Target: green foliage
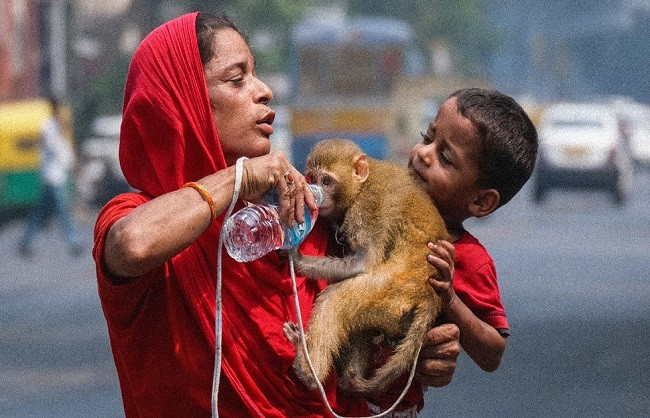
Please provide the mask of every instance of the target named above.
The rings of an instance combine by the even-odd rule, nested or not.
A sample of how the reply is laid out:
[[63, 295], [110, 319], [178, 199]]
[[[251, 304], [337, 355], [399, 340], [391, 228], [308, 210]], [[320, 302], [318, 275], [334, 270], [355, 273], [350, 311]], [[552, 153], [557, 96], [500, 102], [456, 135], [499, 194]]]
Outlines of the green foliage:
[[117, 114], [121, 113], [122, 109], [123, 95], [130, 57], [120, 56], [98, 77], [83, 88], [72, 91], [73, 99], [74, 130], [77, 141], [81, 142], [89, 136], [90, 132], [90, 126], [94, 118], [100, 115]]
[[418, 44], [423, 51], [428, 51], [431, 42], [435, 41], [442, 42], [449, 46], [454, 57], [455, 65], [463, 74], [471, 76], [481, 75], [484, 70], [481, 65], [500, 42], [498, 34], [489, 21], [487, 11], [488, 3], [483, 0], [446, 1], [438, 0], [406, 0], [398, 2], [367, 0], [349, 0], [349, 14], [370, 14], [391, 16], [408, 22], [414, 27]]
[[[251, 47], [256, 58], [257, 72], [281, 72], [285, 70], [292, 27], [301, 19], [308, 7], [312, 5], [312, 0], [237, 0], [232, 4], [236, 22], [242, 31], [248, 35], [251, 42]], [[269, 39], [270, 43], [262, 45], [257, 45], [255, 35], [261, 32]]]

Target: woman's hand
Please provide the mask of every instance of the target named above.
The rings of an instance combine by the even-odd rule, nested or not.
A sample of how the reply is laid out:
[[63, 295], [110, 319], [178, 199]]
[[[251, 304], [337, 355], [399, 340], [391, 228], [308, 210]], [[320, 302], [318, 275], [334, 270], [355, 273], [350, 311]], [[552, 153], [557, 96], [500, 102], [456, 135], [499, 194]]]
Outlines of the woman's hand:
[[[194, 242], [210, 226], [211, 212], [209, 206], [195, 189], [185, 187], [162, 195], [136, 208], [126, 216], [116, 221], [108, 232], [104, 254], [104, 267], [113, 275], [123, 277], [137, 277], [168, 260]], [[290, 226], [295, 221], [300, 223], [304, 222], [304, 204], [315, 210], [316, 204], [304, 178], [289, 162], [282, 152], [276, 152], [263, 156], [244, 160], [240, 198], [254, 202], [260, 202], [269, 188], [275, 188], [279, 194], [281, 220]], [[235, 167], [227, 167], [196, 181], [207, 189], [212, 198], [216, 213], [221, 213], [230, 205], [235, 177]]]
[[294, 168], [282, 152], [273, 152], [264, 156], [249, 159], [244, 161], [242, 182], [240, 192], [240, 197], [245, 200], [253, 202], [261, 202], [265, 194], [269, 189], [274, 188], [278, 192], [280, 207], [280, 219], [287, 225], [292, 225], [294, 221], [298, 223], [304, 223], [304, 204], [313, 210], [317, 209], [315, 200], [303, 175]]

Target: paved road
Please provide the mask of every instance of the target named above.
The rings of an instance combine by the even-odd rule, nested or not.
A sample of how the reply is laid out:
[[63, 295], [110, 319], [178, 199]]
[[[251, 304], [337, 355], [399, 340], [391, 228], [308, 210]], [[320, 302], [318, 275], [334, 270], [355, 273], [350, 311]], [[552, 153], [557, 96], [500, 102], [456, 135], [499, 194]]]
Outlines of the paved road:
[[[15, 257], [15, 246], [23, 225], [17, 221], [5, 227], [0, 233], [0, 347], [0, 416], [123, 416], [116, 373], [110, 350], [106, 328], [97, 296], [94, 269], [89, 246], [87, 252], [79, 258], [73, 258], [68, 255], [56, 224], [51, 225], [36, 241], [36, 257], [32, 262]], [[93, 212], [78, 213], [86, 242], [90, 243], [92, 239]]]
[[[605, 194], [554, 192], [543, 206], [533, 206], [525, 192], [490, 218], [474, 222], [469, 226], [491, 251], [499, 270], [501, 288], [513, 331], [502, 366], [491, 375], [481, 371], [462, 355], [453, 383], [443, 389], [430, 389], [422, 416], [484, 417], [537, 416], [542, 417], [591, 416], [650, 416], [650, 233], [650, 173], [637, 176], [631, 202], [622, 208], [614, 207]], [[97, 294], [91, 257], [69, 258], [55, 224], [39, 239], [36, 258], [32, 263], [15, 257], [14, 248], [23, 225], [15, 221], [0, 231], [0, 417], [52, 416], [110, 417], [123, 415], [115, 370]], [[87, 242], [91, 240], [94, 212], [78, 212]]]
[[512, 329], [503, 363], [496, 372], [489, 374], [478, 369], [467, 356], [462, 356], [453, 382], [445, 388], [429, 390], [423, 416], [494, 417], [591, 417], [595, 416], [616, 417], [650, 416], [650, 274], [650, 175], [643, 173], [637, 177], [631, 201], [624, 208], [615, 208], [603, 193], [555, 192], [543, 206], [532, 205], [525, 193], [488, 220], [473, 222], [471, 227], [488, 248], [496, 262], [503, 296]]

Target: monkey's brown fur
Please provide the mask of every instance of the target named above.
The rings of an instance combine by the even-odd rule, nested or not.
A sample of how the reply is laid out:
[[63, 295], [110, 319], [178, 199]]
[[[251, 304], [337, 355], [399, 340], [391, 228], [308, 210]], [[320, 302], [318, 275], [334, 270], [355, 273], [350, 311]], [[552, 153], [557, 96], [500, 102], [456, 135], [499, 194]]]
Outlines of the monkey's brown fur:
[[[439, 298], [428, 282], [428, 277], [438, 275], [438, 271], [425, 259], [428, 253], [427, 242], [450, 238], [441, 217], [422, 185], [422, 180], [396, 164], [366, 157], [358, 146], [351, 141], [334, 139], [318, 142], [307, 158], [307, 176], [322, 184], [324, 175], [336, 180], [331, 186], [324, 185], [325, 197], [320, 214], [340, 223], [339, 231], [355, 255], [363, 254], [360, 262], [337, 265], [332, 257], [297, 256], [296, 269], [304, 274], [339, 282], [329, 285], [317, 299], [307, 326], [306, 343], [318, 380], [323, 382], [335, 364], [338, 370], [340, 386], [346, 390], [362, 393], [378, 393], [386, 389], [391, 382], [410, 370], [427, 331], [440, 311]], [[377, 347], [372, 343], [380, 335], [397, 344], [394, 353], [378, 370], [367, 370], [373, 354]], [[296, 347], [296, 360], [294, 367], [298, 375], [311, 388], [316, 387], [297, 335], [285, 326], [285, 332]]]

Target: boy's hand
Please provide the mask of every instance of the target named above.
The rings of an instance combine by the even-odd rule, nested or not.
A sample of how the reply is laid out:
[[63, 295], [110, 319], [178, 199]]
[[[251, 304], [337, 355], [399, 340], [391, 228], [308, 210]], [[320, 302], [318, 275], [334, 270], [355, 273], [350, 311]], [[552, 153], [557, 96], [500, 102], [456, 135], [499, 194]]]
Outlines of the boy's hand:
[[434, 276], [429, 277], [429, 281], [434, 289], [443, 300], [443, 304], [447, 305], [454, 298], [455, 294], [453, 287], [454, 265], [454, 261], [455, 251], [452, 243], [444, 240], [440, 240], [435, 243], [427, 243], [430, 253], [427, 257], [428, 262], [438, 269], [439, 273], [439, 279]]
[[437, 326], [429, 330], [425, 338], [419, 358], [417, 369], [418, 376], [423, 384], [427, 386], [441, 387], [451, 382], [455, 370], [460, 349], [459, 337], [460, 333], [459, 328], [454, 324], [449, 323]]

